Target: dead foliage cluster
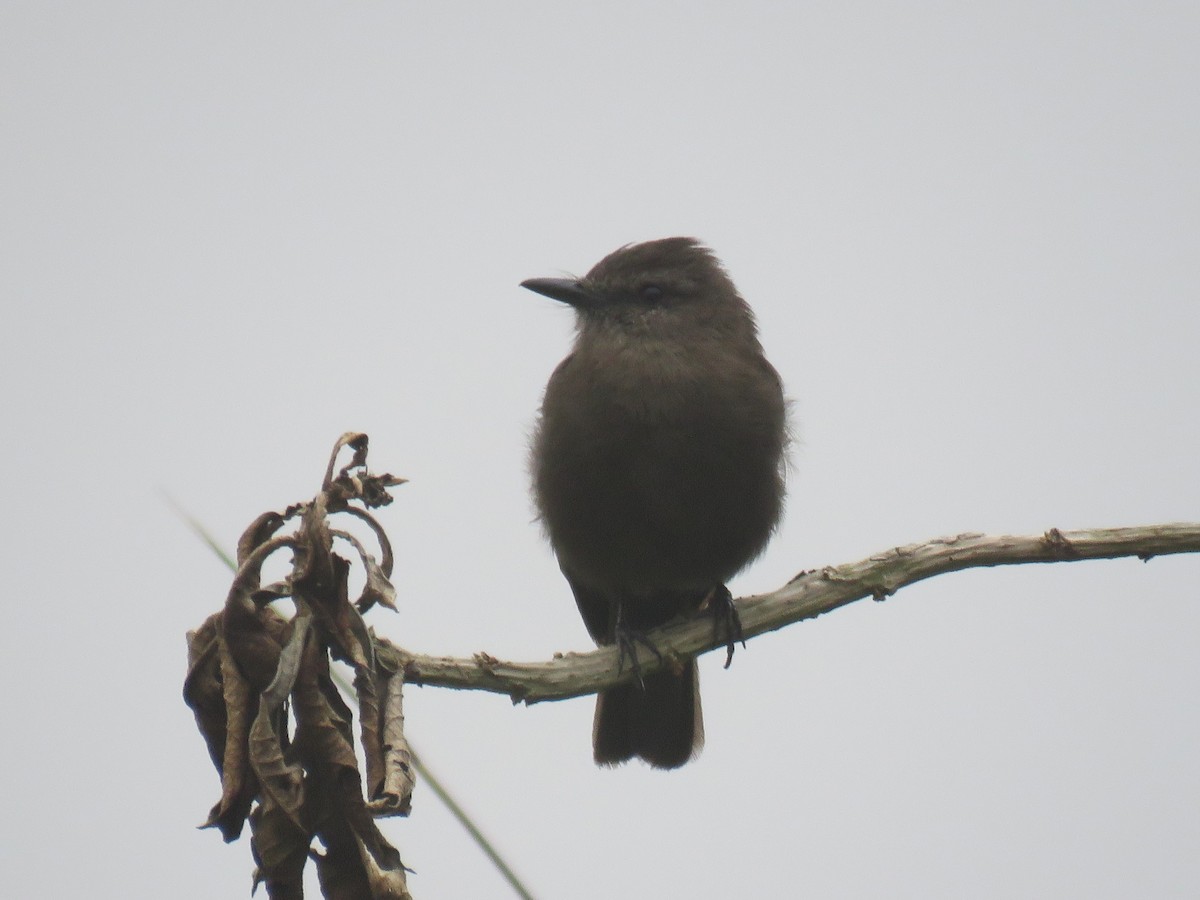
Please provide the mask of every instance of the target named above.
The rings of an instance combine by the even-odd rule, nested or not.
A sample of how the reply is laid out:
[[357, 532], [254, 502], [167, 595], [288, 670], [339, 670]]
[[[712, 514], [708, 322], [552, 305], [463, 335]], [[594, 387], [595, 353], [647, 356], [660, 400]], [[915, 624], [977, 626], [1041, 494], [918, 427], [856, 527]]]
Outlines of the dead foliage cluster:
[[[254, 885], [265, 884], [270, 898], [301, 898], [306, 864], [313, 860], [325, 898], [409, 898], [401, 856], [376, 827], [375, 817], [408, 814], [414, 782], [411, 754], [403, 734], [402, 673], [374, 652], [374, 636], [361, 615], [376, 603], [394, 608], [391, 546], [369, 510], [392, 502], [387, 489], [404, 481], [391, 475], [372, 475], [366, 470], [367, 435], [344, 434], [333, 450], [320, 492], [312, 501], [260, 516], [246, 530], [238, 544], [238, 569], [223, 608], [188, 635], [189, 668], [183, 691], [221, 779], [222, 794], [203, 827], [218, 828], [227, 842], [238, 839], [248, 819], [255, 862]], [[353, 667], [366, 791], [355, 750], [353, 715], [331, 678], [331, 659]], [[380, 546], [378, 563], [356, 536], [331, 524], [334, 515], [350, 515], [368, 526]], [[353, 603], [349, 598], [350, 561], [333, 552], [335, 539], [351, 547], [365, 574], [365, 587]], [[263, 562], [280, 550], [292, 552], [291, 572], [279, 582], [262, 585]], [[334, 474], [337, 456], [344, 446], [354, 451], [350, 463]], [[290, 597], [296, 612], [289, 619], [271, 604]]]

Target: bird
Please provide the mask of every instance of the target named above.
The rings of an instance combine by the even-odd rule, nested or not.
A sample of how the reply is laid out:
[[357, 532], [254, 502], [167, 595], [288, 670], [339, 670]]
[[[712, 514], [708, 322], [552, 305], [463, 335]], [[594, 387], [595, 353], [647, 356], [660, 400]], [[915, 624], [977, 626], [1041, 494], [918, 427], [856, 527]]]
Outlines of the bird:
[[577, 326], [572, 351], [554, 370], [546, 386], [530, 448], [532, 491], [536, 511], [590, 635], [599, 646], [618, 644], [622, 663], [630, 655], [637, 678], [599, 693], [593, 723], [593, 754], [596, 764], [614, 766], [637, 757], [657, 769], [676, 769], [695, 757], [703, 746], [704, 731], [695, 658], [668, 661], [642, 678], [636, 657], [639, 643], [659, 655], [644, 633], [679, 616], [694, 616], [705, 606], [726, 619], [730, 655], [740, 628], [726, 582], [764, 551], [782, 515], [789, 434], [788, 407], [779, 375], [763, 354], [753, 313], [712, 251], [695, 237], [672, 237], [623, 246], [606, 256], [581, 278], [532, 278], [520, 286], [573, 307]]

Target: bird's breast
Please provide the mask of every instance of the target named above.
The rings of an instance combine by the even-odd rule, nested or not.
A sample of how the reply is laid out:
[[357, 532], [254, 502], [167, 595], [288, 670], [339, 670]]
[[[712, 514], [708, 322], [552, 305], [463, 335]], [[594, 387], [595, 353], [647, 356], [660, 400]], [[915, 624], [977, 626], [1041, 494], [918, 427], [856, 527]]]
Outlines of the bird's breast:
[[546, 530], [564, 566], [587, 580], [617, 580], [625, 590], [703, 587], [728, 578], [762, 549], [778, 517], [781, 494], [780, 461], [784, 441], [783, 402], [776, 376], [761, 358], [740, 358], [721, 352], [698, 356], [685, 346], [609, 347], [605, 353], [576, 353], [560, 366], [548, 385], [534, 451], [535, 494]]

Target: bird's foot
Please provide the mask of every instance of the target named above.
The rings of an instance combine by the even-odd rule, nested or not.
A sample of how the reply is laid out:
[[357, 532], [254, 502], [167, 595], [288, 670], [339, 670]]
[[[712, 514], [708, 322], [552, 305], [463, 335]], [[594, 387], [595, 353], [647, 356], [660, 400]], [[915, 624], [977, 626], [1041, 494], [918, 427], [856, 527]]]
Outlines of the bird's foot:
[[637, 645], [641, 644], [651, 652], [661, 664], [663, 658], [661, 653], [653, 642], [648, 639], [644, 632], [635, 629], [619, 621], [615, 630], [615, 641], [618, 646], [619, 654], [618, 673], [623, 672], [626, 660], [629, 660], [638, 685], [644, 690], [645, 686], [637, 653]]
[[726, 646], [727, 656], [724, 668], [730, 667], [735, 650], [735, 645], [738, 641], [745, 648], [744, 633], [739, 614], [730, 591], [723, 583], [711, 589], [701, 607], [707, 607], [712, 619], [714, 640], [723, 640]]

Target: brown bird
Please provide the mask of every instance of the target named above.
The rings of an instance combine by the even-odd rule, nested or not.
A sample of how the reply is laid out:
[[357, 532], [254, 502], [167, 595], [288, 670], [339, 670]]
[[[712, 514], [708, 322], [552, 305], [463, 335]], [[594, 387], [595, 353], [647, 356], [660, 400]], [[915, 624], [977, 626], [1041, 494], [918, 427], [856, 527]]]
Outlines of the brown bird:
[[[709, 605], [728, 616], [730, 646], [739, 629], [725, 582], [763, 551], [780, 517], [784, 492], [784, 454], [787, 443], [786, 406], [778, 374], [763, 355], [752, 313], [711, 251], [692, 238], [676, 237], [621, 247], [579, 279], [547, 278], [526, 280], [521, 286], [573, 306], [577, 314], [577, 335], [572, 353], [558, 365], [547, 385], [531, 455], [534, 495], [540, 518], [590, 634], [599, 645], [619, 643], [637, 670], [636, 643], [647, 644], [643, 632]], [[698, 753], [704, 738], [695, 659], [676, 671], [668, 667], [598, 695], [592, 740], [597, 764], [617, 764], [636, 756], [658, 768], [677, 768]]]

